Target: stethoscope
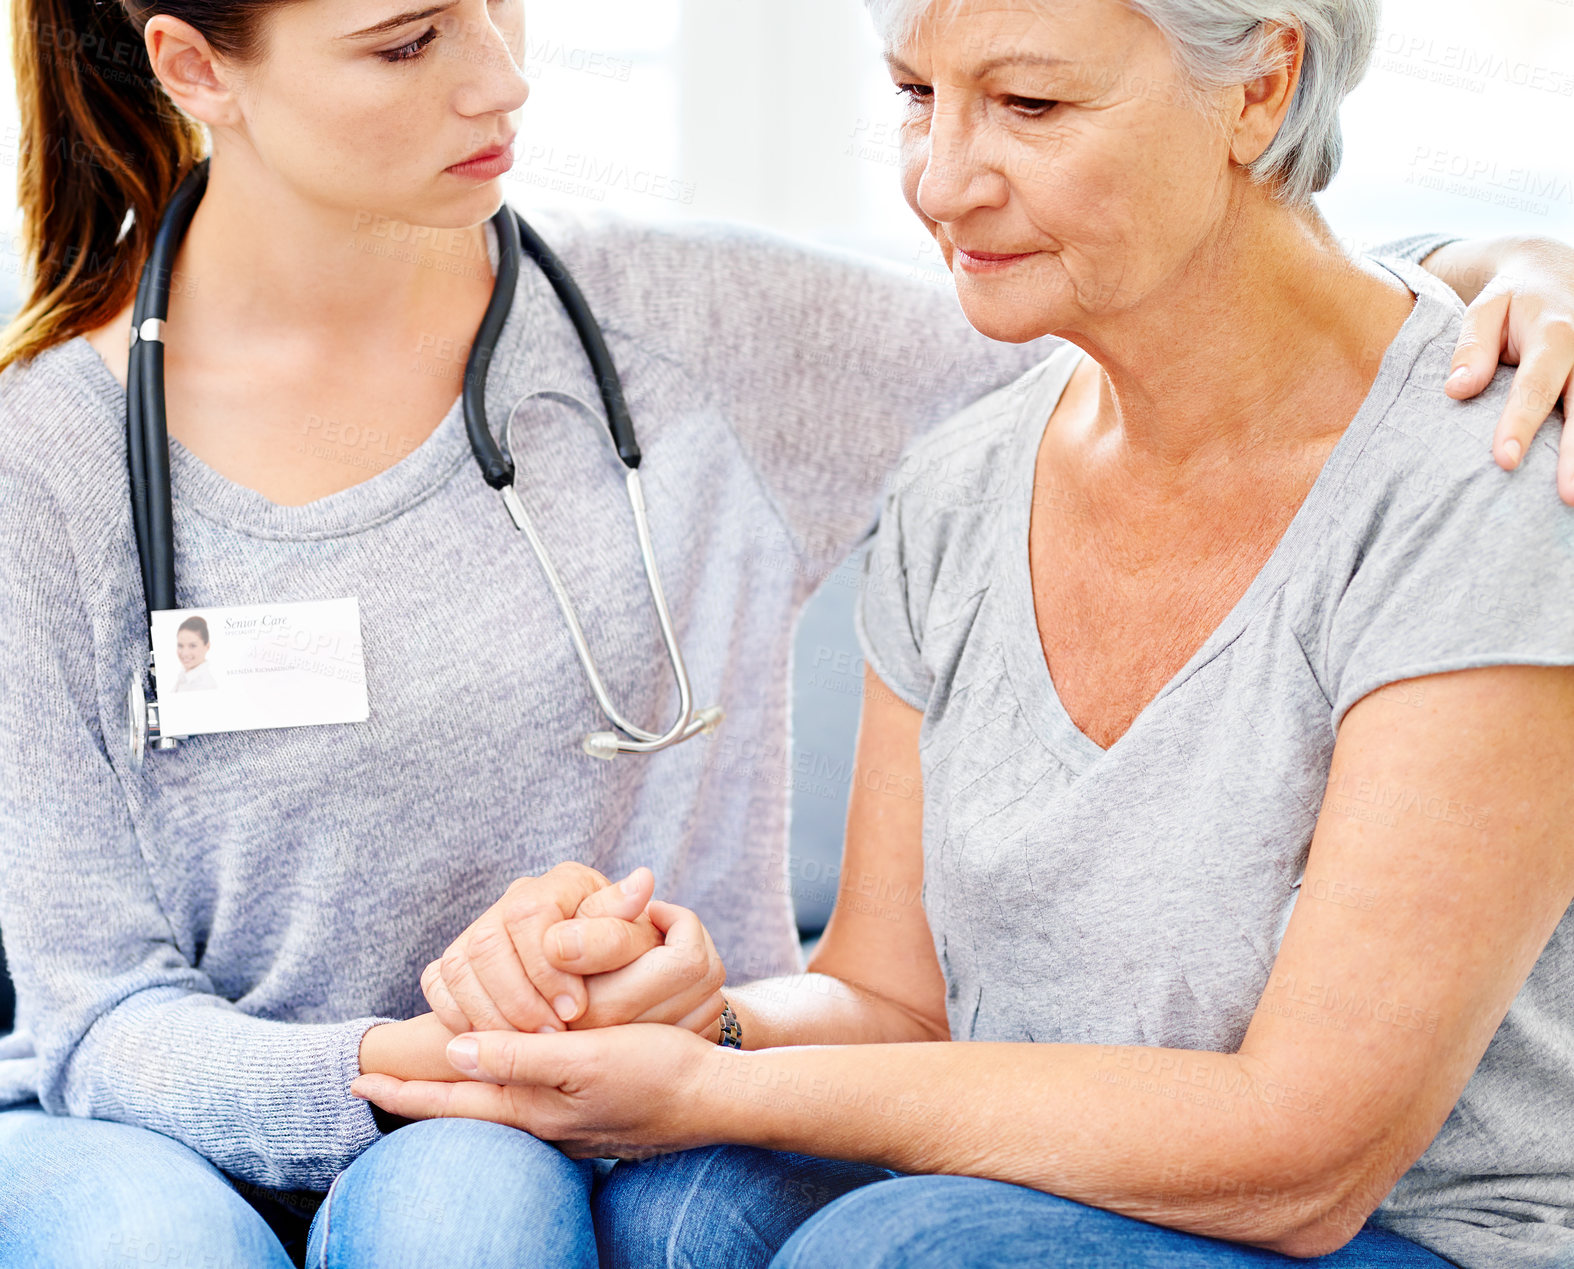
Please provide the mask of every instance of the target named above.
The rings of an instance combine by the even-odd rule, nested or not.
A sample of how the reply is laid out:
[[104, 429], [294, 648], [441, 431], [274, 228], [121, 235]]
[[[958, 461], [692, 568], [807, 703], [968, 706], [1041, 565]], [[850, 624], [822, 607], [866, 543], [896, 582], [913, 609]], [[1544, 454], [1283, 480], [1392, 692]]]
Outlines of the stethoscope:
[[[582, 748], [593, 757], [610, 760], [620, 753], [654, 753], [716, 728], [725, 716], [720, 706], [695, 711], [690, 679], [676, 636], [657, 567], [638, 469], [642, 459], [617, 370], [595, 317], [563, 263], [519, 214], [505, 204], [492, 218], [500, 251], [492, 294], [467, 360], [461, 406], [472, 451], [488, 485], [499, 492], [513, 524], [528, 540], [560, 608], [598, 705], [616, 730], [585, 735]], [[679, 693], [678, 717], [664, 733], [653, 733], [631, 723], [615, 707], [600, 674], [570, 596], [515, 489], [515, 466], [492, 437], [485, 411], [486, 376], [497, 341], [511, 309], [519, 274], [521, 247], [548, 278], [572, 322], [596, 377], [615, 449], [627, 470], [626, 485], [647, 581]], [[164, 393], [164, 328], [169, 306], [169, 281], [178, 248], [205, 190], [209, 162], [204, 158], [182, 181], [163, 215], [139, 283], [133, 314], [127, 388], [127, 443], [133, 523], [149, 620], [147, 663], [133, 672], [128, 694], [129, 740], [133, 767], [140, 769], [146, 749], [175, 749], [179, 738], [161, 734], [151, 642], [151, 613], [176, 609], [170, 461]]]

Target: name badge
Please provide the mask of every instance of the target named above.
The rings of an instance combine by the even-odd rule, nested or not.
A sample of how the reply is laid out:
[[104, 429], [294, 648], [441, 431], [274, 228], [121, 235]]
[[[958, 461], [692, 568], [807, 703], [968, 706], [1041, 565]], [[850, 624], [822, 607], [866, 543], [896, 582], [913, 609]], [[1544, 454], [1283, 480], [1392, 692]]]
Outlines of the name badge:
[[369, 711], [357, 598], [332, 600], [153, 612], [151, 624], [161, 734], [176, 737], [211, 733], [366, 721]]

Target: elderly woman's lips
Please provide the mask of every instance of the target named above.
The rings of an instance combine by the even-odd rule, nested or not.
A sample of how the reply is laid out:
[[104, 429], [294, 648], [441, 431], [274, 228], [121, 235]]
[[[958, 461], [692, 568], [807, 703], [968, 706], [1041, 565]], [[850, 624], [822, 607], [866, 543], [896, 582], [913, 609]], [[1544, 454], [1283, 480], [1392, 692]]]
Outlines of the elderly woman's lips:
[[964, 268], [977, 271], [993, 270], [1005, 267], [1038, 253], [997, 253], [967, 250], [958, 246], [956, 249], [958, 258]]

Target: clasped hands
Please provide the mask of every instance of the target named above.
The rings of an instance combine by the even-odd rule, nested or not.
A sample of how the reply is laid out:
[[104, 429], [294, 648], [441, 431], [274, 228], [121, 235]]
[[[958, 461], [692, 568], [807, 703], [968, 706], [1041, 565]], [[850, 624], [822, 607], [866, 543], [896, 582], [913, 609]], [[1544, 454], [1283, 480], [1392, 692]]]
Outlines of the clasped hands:
[[[673, 1093], [719, 1038], [725, 968], [705, 926], [691, 910], [653, 899], [655, 877], [644, 867], [615, 883], [586, 865], [568, 863], [538, 877], [520, 879], [424, 970], [420, 981], [432, 1014], [371, 1028], [363, 1038], [353, 1093], [407, 1119], [452, 1116], [487, 1119], [523, 1127], [579, 1156], [611, 1152], [632, 1133], [631, 1153], [684, 1145], [659, 1129], [653, 1142], [630, 1122], [621, 1136], [615, 1122], [633, 1115], [648, 1130], [651, 1090]], [[593, 1096], [601, 1126], [588, 1137], [580, 1133], [587, 1096]], [[618, 1080], [615, 1072], [638, 1068], [638, 1079]], [[615, 1112], [626, 1101], [629, 1116]]]
[[705, 927], [690, 910], [653, 899], [654, 876], [642, 867], [615, 885], [587, 865], [560, 864], [542, 877], [520, 879], [423, 971], [420, 985], [436, 1016], [453, 1034], [487, 1030], [546, 1032], [646, 1022], [673, 1024], [714, 1040], [719, 1030], [725, 969]]

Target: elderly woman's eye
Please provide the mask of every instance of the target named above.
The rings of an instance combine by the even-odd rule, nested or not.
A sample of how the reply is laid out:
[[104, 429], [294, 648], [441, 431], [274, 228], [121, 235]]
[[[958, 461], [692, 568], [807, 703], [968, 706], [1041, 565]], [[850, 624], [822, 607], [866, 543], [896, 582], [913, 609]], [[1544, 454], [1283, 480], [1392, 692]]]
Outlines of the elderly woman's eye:
[[912, 83], [901, 83], [896, 85], [897, 94], [911, 103], [920, 104], [927, 103], [932, 99], [934, 90], [931, 86]]
[[1009, 96], [1004, 99], [1007, 106], [1019, 115], [1029, 118], [1035, 118], [1040, 117], [1048, 113], [1059, 103], [1051, 100], [1029, 98], [1014, 96]]

